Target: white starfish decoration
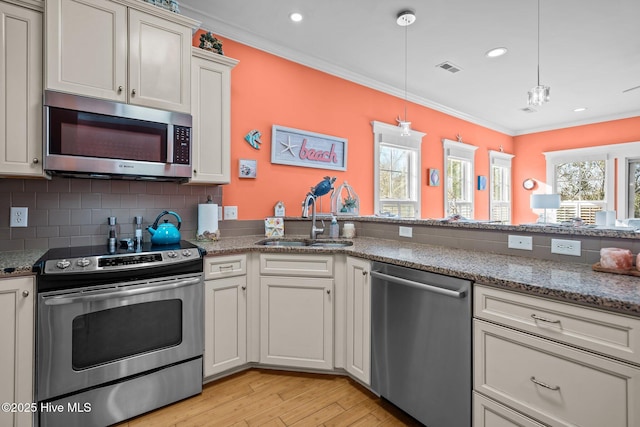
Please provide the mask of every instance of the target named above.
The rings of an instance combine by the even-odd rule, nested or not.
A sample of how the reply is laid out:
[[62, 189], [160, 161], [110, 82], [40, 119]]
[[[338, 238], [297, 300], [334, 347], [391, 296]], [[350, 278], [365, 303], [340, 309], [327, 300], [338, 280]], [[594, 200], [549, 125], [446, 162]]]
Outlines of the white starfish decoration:
[[287, 137], [287, 142], [280, 141], [280, 143], [286, 148], [280, 152], [282, 154], [288, 151], [294, 157], [295, 157], [295, 153], [293, 152], [293, 148], [297, 147], [297, 145], [292, 145], [290, 140], [290, 136]]

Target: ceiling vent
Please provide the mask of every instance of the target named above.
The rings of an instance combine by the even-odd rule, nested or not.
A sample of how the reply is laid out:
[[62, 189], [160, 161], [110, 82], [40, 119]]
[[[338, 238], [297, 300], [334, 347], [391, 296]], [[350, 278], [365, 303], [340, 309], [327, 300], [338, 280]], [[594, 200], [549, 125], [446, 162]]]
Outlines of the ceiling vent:
[[442, 63], [435, 66], [454, 74], [462, 70], [461, 67], [458, 66], [448, 61], [446, 61]]
[[538, 111], [530, 107], [525, 107], [520, 110], [526, 113], [534, 113]]

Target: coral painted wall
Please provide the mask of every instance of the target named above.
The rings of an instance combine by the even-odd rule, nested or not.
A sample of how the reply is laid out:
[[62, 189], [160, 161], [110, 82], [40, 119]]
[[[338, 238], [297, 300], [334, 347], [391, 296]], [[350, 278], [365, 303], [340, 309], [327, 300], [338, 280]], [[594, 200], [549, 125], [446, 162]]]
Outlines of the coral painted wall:
[[573, 127], [550, 131], [529, 134], [514, 137], [515, 149], [512, 167], [514, 188], [514, 211], [513, 224], [535, 222], [536, 216], [529, 207], [529, 197], [531, 192], [522, 189], [521, 183], [527, 178], [532, 178], [537, 181], [538, 186], [534, 192], [544, 187], [546, 179], [546, 164], [543, 152], [577, 148], [597, 146], [640, 141], [640, 117], [631, 118]]
[[[238, 205], [240, 219], [259, 219], [273, 215], [273, 208], [278, 200], [284, 201], [288, 216], [299, 216], [304, 195], [326, 175], [337, 176], [336, 186], [347, 180], [361, 198], [361, 215], [373, 215], [373, 138], [371, 121], [395, 124], [395, 118], [404, 112], [404, 100], [310, 68], [248, 46], [221, 37], [225, 54], [240, 61], [232, 71], [231, 112], [231, 182], [223, 189], [223, 205]], [[442, 138], [454, 140], [459, 133], [465, 142], [479, 147], [475, 156], [475, 174], [489, 176], [489, 150], [498, 150], [501, 145], [505, 152], [515, 154], [513, 162], [513, 177], [514, 223], [533, 222], [536, 218], [529, 207], [529, 191], [523, 189], [521, 183], [528, 176], [544, 182], [546, 173], [543, 151], [547, 151], [625, 142], [640, 141], [640, 117], [513, 137], [410, 102], [408, 106], [408, 118], [412, 123], [412, 128], [427, 134], [423, 139], [421, 181], [422, 218], [443, 218], [443, 186], [427, 187], [427, 168], [443, 169]], [[271, 129], [274, 124], [348, 139], [347, 172], [271, 164]], [[475, 219], [489, 219], [489, 190], [475, 189]], [[257, 165], [257, 179], [238, 179], [238, 159], [256, 159]], [[244, 141], [244, 136], [253, 129], [261, 131], [261, 150], [255, 150]], [[330, 198], [326, 196], [321, 199], [324, 211], [330, 208]], [[193, 45], [199, 46], [200, 29], [193, 37]]]

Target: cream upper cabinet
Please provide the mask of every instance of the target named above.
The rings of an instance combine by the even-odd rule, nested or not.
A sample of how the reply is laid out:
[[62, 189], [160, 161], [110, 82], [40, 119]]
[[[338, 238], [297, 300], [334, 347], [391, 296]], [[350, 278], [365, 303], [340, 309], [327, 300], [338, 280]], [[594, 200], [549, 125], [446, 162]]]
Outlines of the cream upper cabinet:
[[198, 22], [140, 1], [125, 0], [46, 0], [46, 58], [45, 85], [48, 89], [162, 109], [190, 113], [190, 70], [192, 29]]
[[224, 56], [197, 48], [192, 48], [191, 101], [191, 110], [193, 118], [192, 141], [192, 162], [193, 166], [192, 183], [209, 183], [224, 184], [230, 182], [230, 128], [231, 70], [239, 61]]
[[[2, 316], [0, 324], [0, 341], [3, 347], [0, 353], [0, 402], [28, 405], [33, 400], [34, 340], [34, 281], [32, 277], [19, 277], [0, 280], [0, 312]], [[28, 411], [0, 411], [0, 425], [4, 426], [25, 427], [32, 425], [32, 414]]]
[[0, 176], [43, 176], [42, 159], [42, 11], [5, 2], [0, 2], [0, 88], [0, 163]]
[[347, 262], [346, 297], [346, 323], [347, 329], [346, 364], [345, 368], [347, 372], [365, 384], [370, 384], [371, 370], [371, 302], [370, 262], [358, 258], [348, 257]]

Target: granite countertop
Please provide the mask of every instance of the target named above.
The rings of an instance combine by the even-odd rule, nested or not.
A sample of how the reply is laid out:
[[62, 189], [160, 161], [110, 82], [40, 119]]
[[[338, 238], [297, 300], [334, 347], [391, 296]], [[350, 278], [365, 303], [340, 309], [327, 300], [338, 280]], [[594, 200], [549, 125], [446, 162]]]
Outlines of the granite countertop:
[[[226, 237], [214, 242], [191, 241], [207, 251], [209, 256], [251, 252], [292, 253], [345, 253], [373, 261], [379, 261], [467, 279], [492, 286], [618, 312], [640, 317], [640, 277], [594, 272], [589, 265], [557, 262], [516, 256], [504, 255], [428, 245], [360, 237], [353, 239], [353, 245], [344, 248], [272, 247], [256, 245], [263, 237], [259, 236]], [[38, 258], [44, 254], [45, 250], [0, 251], [0, 278], [18, 275], [30, 275], [32, 266]]]

